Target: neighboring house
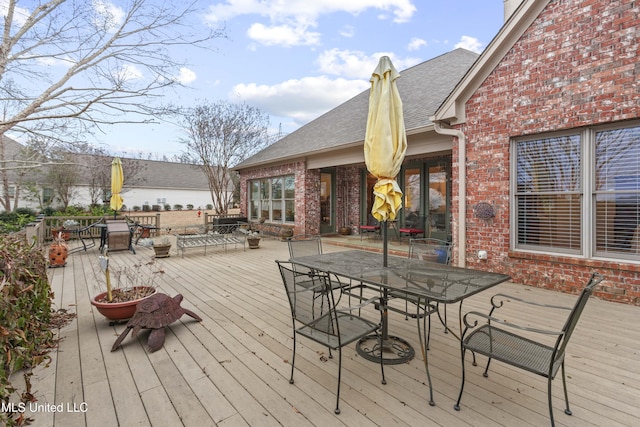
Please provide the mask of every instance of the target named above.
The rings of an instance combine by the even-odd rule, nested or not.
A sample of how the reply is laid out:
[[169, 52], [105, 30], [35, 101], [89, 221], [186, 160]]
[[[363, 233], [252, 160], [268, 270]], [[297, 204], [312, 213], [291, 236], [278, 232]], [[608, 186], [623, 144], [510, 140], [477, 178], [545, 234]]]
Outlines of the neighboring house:
[[[429, 218], [431, 236], [449, 235], [455, 245], [454, 264], [508, 273], [516, 282], [573, 292], [583, 286], [592, 270], [601, 272], [607, 278], [599, 296], [640, 306], [640, 94], [639, 75], [640, 5], [632, 0], [604, 1], [505, 1], [506, 23], [480, 57], [462, 72], [447, 61], [461, 51], [455, 51], [401, 72], [398, 84], [404, 105], [409, 148], [399, 179], [406, 196], [400, 222], [415, 207], [415, 195], [420, 196], [419, 212]], [[293, 206], [296, 232], [327, 232], [346, 216], [348, 224], [366, 221], [370, 188], [362, 158], [367, 95], [362, 93], [240, 165], [242, 207], [250, 216], [265, 215], [270, 222], [288, 223], [277, 210], [284, 205]], [[427, 68], [457, 79], [443, 97], [432, 91], [432, 81], [412, 82], [411, 73]], [[478, 251], [488, 251], [488, 260], [478, 260]], [[412, 119], [420, 116], [423, 128], [417, 128]], [[334, 190], [329, 199], [322, 198], [324, 190]], [[418, 93], [426, 94], [426, 99], [411, 98]], [[285, 191], [281, 192], [280, 178], [285, 180]], [[330, 121], [325, 117], [338, 111]]]
[[[182, 205], [185, 209], [189, 203], [197, 209], [213, 203], [209, 189], [208, 181], [202, 170], [193, 165], [160, 161], [123, 158], [125, 183], [122, 194], [126, 208], [160, 205], [161, 210], [166, 203], [172, 207], [177, 204]], [[70, 205], [88, 206], [91, 201], [91, 188], [104, 187], [107, 193], [110, 189], [110, 171], [111, 157], [79, 155], [76, 160], [86, 175], [74, 189]], [[44, 203], [48, 204], [54, 196], [54, 191], [46, 180], [45, 167], [29, 170], [28, 177], [19, 178], [14, 170], [9, 173], [9, 194], [14, 197], [17, 188], [20, 198], [18, 207], [40, 208], [38, 202], [25, 199], [27, 193], [20, 183], [26, 179], [37, 184], [37, 188]], [[10, 138], [4, 137], [5, 157], [9, 159], [18, 158], [23, 146]], [[105, 169], [102, 180], [107, 184], [88, 184], [92, 176], [88, 173], [90, 168], [100, 167]], [[132, 164], [135, 171], [135, 177], [128, 177], [127, 164]], [[52, 206], [59, 206], [54, 199]], [[0, 194], [4, 194], [1, 187]]]

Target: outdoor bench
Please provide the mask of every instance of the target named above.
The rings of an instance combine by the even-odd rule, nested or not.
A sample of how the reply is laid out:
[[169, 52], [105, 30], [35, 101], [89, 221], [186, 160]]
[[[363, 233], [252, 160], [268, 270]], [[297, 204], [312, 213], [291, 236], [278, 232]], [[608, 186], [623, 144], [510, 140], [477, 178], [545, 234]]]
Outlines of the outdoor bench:
[[195, 233], [191, 232], [187, 229], [185, 233], [176, 235], [177, 241], [177, 250], [184, 257], [184, 251], [188, 248], [203, 247], [205, 256], [206, 252], [208, 246], [221, 247], [226, 251], [228, 245], [234, 245], [235, 249], [238, 245], [242, 245], [244, 251], [248, 224], [239, 222], [234, 224], [229, 224], [209, 225], [206, 227], [196, 227]]

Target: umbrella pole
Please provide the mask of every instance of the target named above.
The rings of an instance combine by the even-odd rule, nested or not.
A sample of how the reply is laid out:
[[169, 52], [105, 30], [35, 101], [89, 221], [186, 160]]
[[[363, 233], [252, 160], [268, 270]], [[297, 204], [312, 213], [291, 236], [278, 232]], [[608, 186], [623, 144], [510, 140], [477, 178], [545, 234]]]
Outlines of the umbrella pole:
[[388, 266], [387, 258], [388, 252], [388, 231], [387, 220], [383, 221], [382, 229], [383, 241], [383, 266], [386, 267]]

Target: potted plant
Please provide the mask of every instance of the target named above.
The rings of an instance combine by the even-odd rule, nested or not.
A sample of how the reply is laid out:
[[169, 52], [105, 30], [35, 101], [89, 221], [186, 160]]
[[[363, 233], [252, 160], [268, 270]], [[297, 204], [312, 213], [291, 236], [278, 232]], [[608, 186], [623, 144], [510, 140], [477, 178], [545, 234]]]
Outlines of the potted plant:
[[49, 260], [49, 267], [62, 267], [66, 265], [66, 261], [68, 254], [68, 246], [66, 243], [62, 232], [59, 232], [57, 236], [54, 237], [54, 239], [49, 248], [49, 252], [48, 256]]
[[286, 227], [286, 226], [281, 228], [279, 235], [282, 241], [286, 241], [289, 238], [293, 236], [294, 232], [293, 228], [291, 227]]
[[340, 235], [350, 235], [351, 233], [351, 227], [347, 226], [341, 226], [339, 230]]
[[165, 258], [170, 256], [169, 252], [171, 247], [171, 243], [168, 238], [165, 236], [161, 238], [153, 240], [153, 247], [156, 258]]
[[54, 239], [58, 238], [60, 233], [62, 233], [61, 237], [65, 240], [70, 240], [70, 234], [68, 230], [73, 229], [78, 227], [79, 223], [78, 221], [72, 219], [68, 219], [63, 222], [62, 226], [54, 228], [52, 228], [52, 235]]
[[108, 256], [99, 256], [101, 270], [104, 272], [104, 282], [100, 276], [97, 281], [100, 285], [104, 284], [103, 291], [99, 293], [91, 300], [91, 304], [104, 316], [111, 322], [123, 321], [132, 317], [139, 302], [156, 292], [156, 280], [165, 272], [153, 262], [143, 263], [119, 268], [114, 271], [112, 280]]
[[259, 248], [260, 239], [260, 235], [258, 231], [250, 231], [248, 234], [246, 239], [250, 249], [255, 249]]

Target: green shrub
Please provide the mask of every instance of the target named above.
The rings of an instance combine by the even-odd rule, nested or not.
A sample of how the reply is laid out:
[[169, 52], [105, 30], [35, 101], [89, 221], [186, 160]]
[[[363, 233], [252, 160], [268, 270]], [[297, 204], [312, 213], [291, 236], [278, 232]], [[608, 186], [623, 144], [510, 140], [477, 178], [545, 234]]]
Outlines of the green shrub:
[[135, 212], [139, 212], [141, 209], [141, 207], [136, 205], [137, 206], [133, 206], [133, 211]]
[[[51, 302], [53, 295], [51, 291], [46, 272], [46, 261], [40, 249], [28, 245], [25, 238], [10, 234], [0, 239], [0, 311], [0, 383], [0, 403], [6, 404], [19, 398], [24, 402], [28, 402], [30, 395], [32, 369], [38, 365], [51, 360], [43, 351], [52, 348], [55, 342], [49, 325], [51, 318]], [[0, 424], [15, 425], [25, 422], [16, 417], [20, 414], [2, 411], [0, 415]], [[24, 378], [26, 390], [17, 390], [11, 383], [10, 376], [21, 371]]]
[[0, 233], [2, 235], [22, 230], [26, 225], [35, 219], [35, 212], [27, 208], [22, 208], [12, 212], [0, 212]]
[[176, 210], [181, 211], [183, 209], [183, 205], [179, 204], [175, 204], [173, 207], [175, 211]]
[[211, 204], [207, 204], [206, 207], [207, 210], [211, 210], [213, 209], [213, 205]]
[[187, 204], [186, 206], [187, 210], [193, 210], [194, 206], [193, 204]]
[[164, 210], [166, 211], [170, 211], [171, 209], [171, 205], [169, 204], [164, 204]]
[[52, 216], [54, 215], [56, 211], [53, 207], [49, 206], [46, 207], [42, 209], [42, 214], [44, 214], [46, 216]]

